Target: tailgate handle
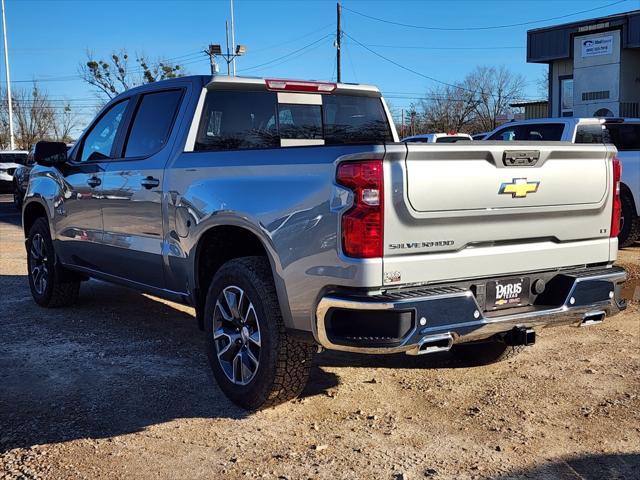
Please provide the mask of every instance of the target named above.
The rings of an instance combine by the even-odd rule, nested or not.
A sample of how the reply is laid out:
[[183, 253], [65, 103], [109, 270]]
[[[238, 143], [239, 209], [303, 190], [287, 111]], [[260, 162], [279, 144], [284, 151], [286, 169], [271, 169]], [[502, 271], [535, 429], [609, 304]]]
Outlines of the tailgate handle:
[[503, 157], [503, 164], [508, 167], [513, 166], [535, 166], [540, 158], [540, 152], [532, 150], [524, 150], [520, 151], [505, 151]]

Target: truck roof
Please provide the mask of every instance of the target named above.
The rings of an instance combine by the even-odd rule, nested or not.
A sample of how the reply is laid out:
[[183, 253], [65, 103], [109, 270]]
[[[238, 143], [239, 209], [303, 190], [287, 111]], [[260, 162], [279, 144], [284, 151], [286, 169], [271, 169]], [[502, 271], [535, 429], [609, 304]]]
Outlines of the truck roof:
[[[134, 92], [152, 90], [186, 82], [192, 82], [200, 86], [212, 89], [257, 89], [282, 90], [313, 92], [305, 88], [298, 90], [295, 85], [322, 85], [331, 86], [331, 90], [318, 90], [318, 93], [348, 93], [373, 96], [381, 96], [379, 89], [373, 85], [349, 83], [339, 83], [326, 81], [291, 79], [275, 79], [259, 77], [215, 75], [188, 75], [159, 81], [135, 87], [124, 92], [128, 94]], [[268, 82], [288, 84], [285, 88], [268, 87]]]

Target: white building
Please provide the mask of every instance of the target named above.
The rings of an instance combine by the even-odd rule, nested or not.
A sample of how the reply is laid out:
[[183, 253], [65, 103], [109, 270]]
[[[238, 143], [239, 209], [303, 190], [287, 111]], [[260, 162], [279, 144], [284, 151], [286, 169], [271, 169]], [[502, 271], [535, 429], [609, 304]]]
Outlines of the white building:
[[531, 30], [527, 32], [527, 61], [531, 63], [547, 63], [549, 67], [549, 117], [570, 116], [582, 117], [601, 116], [640, 117], [640, 10], [628, 12], [590, 20]]

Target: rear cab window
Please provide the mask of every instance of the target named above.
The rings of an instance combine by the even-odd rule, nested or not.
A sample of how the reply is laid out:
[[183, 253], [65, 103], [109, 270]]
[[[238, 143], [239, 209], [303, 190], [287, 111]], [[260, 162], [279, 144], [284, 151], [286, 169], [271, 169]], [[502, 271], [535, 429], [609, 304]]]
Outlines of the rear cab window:
[[439, 137], [436, 139], [436, 143], [455, 143], [459, 141], [467, 141], [472, 140], [468, 137], [464, 136], [448, 136], [444, 137]]
[[505, 127], [492, 135], [486, 140], [519, 141], [560, 141], [565, 127], [564, 123], [537, 123], [535, 124], [516, 125]]
[[364, 96], [336, 93], [313, 96], [313, 103], [291, 102], [291, 96], [286, 96], [284, 101], [278, 102], [278, 92], [268, 91], [241, 91], [211, 90], [207, 94], [194, 147], [194, 151], [206, 151], [271, 148], [298, 145], [333, 145], [393, 142], [391, 131], [380, 97]]
[[576, 130], [575, 143], [586, 144], [592, 144], [609, 143], [609, 135], [603, 124], [579, 124]]

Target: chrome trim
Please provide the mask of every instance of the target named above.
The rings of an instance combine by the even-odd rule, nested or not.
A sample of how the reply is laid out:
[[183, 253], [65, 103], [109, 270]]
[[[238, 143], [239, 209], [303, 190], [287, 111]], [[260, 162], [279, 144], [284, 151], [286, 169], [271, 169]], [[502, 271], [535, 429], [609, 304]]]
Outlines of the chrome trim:
[[[449, 351], [453, 345], [454, 339], [451, 333], [442, 333], [444, 334], [439, 334], [427, 336], [423, 337], [413, 349], [405, 351], [408, 355], [419, 355], [440, 352]], [[423, 349], [423, 345], [427, 344], [441, 341], [446, 339], [448, 343], [446, 347], [434, 346], [428, 346]]]
[[[402, 309], [404, 303], [429, 302], [446, 298], [472, 298], [479, 312], [483, 312], [472, 293], [468, 291], [402, 299], [395, 301], [376, 301], [373, 297], [370, 301], [362, 299], [353, 300], [334, 296], [323, 297], [319, 302], [316, 311], [317, 340], [324, 349], [371, 354], [389, 354], [414, 351], [422, 344], [436, 337], [440, 339], [451, 335], [452, 345], [488, 338], [496, 334], [506, 332], [514, 327], [535, 328], [572, 324], [578, 326], [582, 325], [584, 318], [597, 313], [603, 313], [606, 317], [614, 315], [620, 311], [615, 296], [606, 300], [576, 307], [569, 305], [578, 284], [585, 281], [610, 280], [614, 285], [625, 280], [627, 276], [625, 270], [618, 269], [607, 273], [574, 277], [574, 282], [563, 303], [560, 307], [492, 317], [482, 313], [478, 319], [470, 322], [458, 323], [429, 327], [418, 327], [418, 321], [401, 345], [393, 347], [360, 347], [335, 344], [330, 341], [326, 331], [325, 318], [328, 311], [332, 308], [363, 310], [385, 310]], [[417, 343], [414, 338], [419, 328], [423, 338]], [[455, 330], [475, 329], [461, 335]], [[576, 272], [561, 272], [570, 275]]]

